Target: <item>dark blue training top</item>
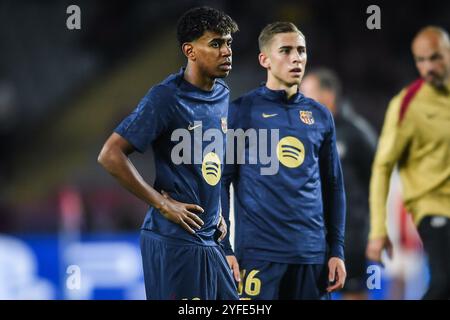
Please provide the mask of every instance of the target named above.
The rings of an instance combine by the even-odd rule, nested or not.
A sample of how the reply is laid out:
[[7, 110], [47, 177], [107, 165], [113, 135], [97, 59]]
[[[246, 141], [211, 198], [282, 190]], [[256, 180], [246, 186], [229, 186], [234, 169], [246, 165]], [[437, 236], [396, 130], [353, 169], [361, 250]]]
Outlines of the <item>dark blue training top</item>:
[[[171, 75], [161, 83], [151, 88], [133, 112], [121, 122], [115, 131], [133, 145], [136, 150], [142, 153], [151, 145], [155, 155], [156, 179], [153, 187], [160, 192], [164, 190], [174, 199], [181, 202], [200, 205], [206, 212], [198, 214], [204, 223], [202, 228], [192, 235], [178, 225], [168, 220], [157, 210], [150, 206], [147, 212], [142, 228], [152, 231], [154, 235], [176, 243], [189, 244], [217, 245], [213, 238], [219, 218], [220, 210], [220, 180], [223, 167], [224, 146], [205, 152], [205, 147], [212, 143], [206, 139], [202, 139], [203, 133], [209, 129], [216, 129], [224, 139], [229, 98], [229, 90], [223, 81], [217, 79], [212, 91], [204, 91], [192, 85], [183, 78], [184, 68], [179, 73]], [[174, 163], [172, 153], [186, 159], [191, 163]], [[194, 153], [195, 149], [200, 150], [198, 163], [194, 163]], [[181, 142], [191, 148], [181, 150]], [[178, 134], [171, 135], [176, 129], [180, 129]]]
[[[229, 108], [228, 123], [229, 129], [279, 129], [279, 141], [275, 159], [279, 161], [279, 171], [273, 175], [261, 175], [260, 167], [269, 167], [258, 160], [257, 164], [249, 164], [248, 157], [250, 143], [245, 144], [245, 164], [226, 166], [222, 182], [222, 208], [224, 217], [229, 225], [229, 185], [233, 183], [235, 194], [235, 243], [236, 255], [240, 258], [256, 259], [284, 263], [313, 264], [323, 264], [328, 256], [344, 257], [345, 195], [341, 167], [336, 147], [335, 129], [332, 116], [328, 109], [298, 92], [288, 100], [285, 91], [273, 91], [262, 85], [231, 103]], [[225, 242], [226, 254], [233, 254], [228, 237]]]

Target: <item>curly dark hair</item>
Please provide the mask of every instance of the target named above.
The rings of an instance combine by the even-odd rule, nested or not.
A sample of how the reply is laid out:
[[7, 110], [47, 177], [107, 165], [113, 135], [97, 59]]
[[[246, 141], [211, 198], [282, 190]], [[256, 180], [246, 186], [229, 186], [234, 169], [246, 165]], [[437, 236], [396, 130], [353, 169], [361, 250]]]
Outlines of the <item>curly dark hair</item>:
[[238, 25], [225, 13], [210, 7], [202, 6], [204, 7], [197, 7], [189, 10], [182, 15], [178, 21], [177, 26], [177, 38], [181, 46], [184, 42], [190, 42], [199, 38], [207, 31], [215, 32], [223, 35], [236, 32], [239, 30]]

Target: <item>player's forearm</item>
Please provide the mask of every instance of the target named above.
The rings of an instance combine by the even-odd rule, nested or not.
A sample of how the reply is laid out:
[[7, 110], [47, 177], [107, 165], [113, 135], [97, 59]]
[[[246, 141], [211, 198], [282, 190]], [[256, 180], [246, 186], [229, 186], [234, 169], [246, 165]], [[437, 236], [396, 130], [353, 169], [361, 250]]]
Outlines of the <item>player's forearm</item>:
[[345, 224], [345, 211], [346, 213], [345, 194], [343, 183], [338, 182], [335, 189], [331, 191], [331, 195], [330, 204], [329, 208], [331, 212], [329, 213], [328, 234], [328, 240], [330, 248], [330, 252], [331, 256], [338, 257], [344, 260], [344, 246]]
[[334, 129], [323, 147], [320, 154], [320, 166], [322, 183], [323, 199], [327, 229], [327, 241], [330, 248], [330, 256], [344, 259], [344, 245], [345, 223], [346, 206], [344, 182], [339, 156], [337, 150]]
[[372, 168], [372, 173], [370, 183], [369, 199], [370, 209], [370, 218], [371, 222], [369, 238], [373, 239], [385, 237], [387, 234], [386, 221], [387, 213], [386, 204], [389, 190], [391, 174], [396, 164], [404, 153], [410, 141], [408, 132], [412, 130], [410, 127], [403, 131], [399, 130], [398, 121], [398, 111], [390, 105], [377, 149], [374, 162]]
[[158, 192], [148, 184], [145, 181], [129, 159], [127, 155], [120, 150], [111, 149], [107, 150], [103, 149], [99, 156], [98, 161], [110, 174], [116, 178], [121, 185], [146, 203], [158, 209], [162, 208], [165, 202], [165, 198]]
[[231, 177], [224, 176], [222, 181], [221, 192], [221, 200], [222, 216], [227, 226], [228, 231], [225, 237], [222, 242], [223, 242], [224, 248], [226, 255], [230, 255], [234, 254], [231, 246], [230, 239], [230, 231], [231, 233], [230, 224], [230, 193]]
[[342, 173], [337, 157], [336, 160], [333, 164], [323, 165], [321, 175], [323, 183], [322, 188], [322, 197], [327, 233], [327, 240], [330, 250], [330, 256], [338, 257], [344, 260], [344, 246], [345, 224], [346, 206], [345, 191]]
[[370, 210], [370, 231], [369, 238], [374, 239], [383, 237], [387, 235], [386, 220], [387, 214], [386, 205], [391, 174], [393, 170], [391, 166], [380, 165], [375, 162], [373, 167], [370, 185], [370, 194], [369, 198]]

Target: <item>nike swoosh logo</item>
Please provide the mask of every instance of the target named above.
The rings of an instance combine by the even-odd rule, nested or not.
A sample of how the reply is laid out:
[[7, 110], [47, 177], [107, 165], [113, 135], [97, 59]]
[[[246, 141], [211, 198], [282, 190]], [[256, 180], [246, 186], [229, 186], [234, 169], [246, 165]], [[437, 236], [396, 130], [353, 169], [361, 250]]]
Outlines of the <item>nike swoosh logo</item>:
[[279, 115], [277, 114], [270, 114], [262, 113], [262, 117], [264, 118], [268, 118], [273, 117]]
[[193, 126], [190, 124], [189, 123], [188, 130], [190, 130], [190, 131], [195, 129], [201, 126], [201, 124], [200, 124]]

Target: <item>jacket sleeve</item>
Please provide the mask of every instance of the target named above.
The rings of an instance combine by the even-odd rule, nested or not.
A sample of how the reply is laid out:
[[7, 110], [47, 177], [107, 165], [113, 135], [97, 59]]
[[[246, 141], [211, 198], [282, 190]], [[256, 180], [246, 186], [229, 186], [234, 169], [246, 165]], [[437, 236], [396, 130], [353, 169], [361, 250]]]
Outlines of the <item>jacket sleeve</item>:
[[336, 135], [334, 122], [330, 113], [329, 116], [330, 129], [327, 133], [324, 141], [319, 152], [319, 161], [322, 189], [322, 196], [325, 220], [327, 229], [327, 240], [330, 250], [330, 257], [337, 257], [344, 260], [344, 244], [345, 222], [345, 215], [346, 209], [344, 184], [341, 166], [336, 145]]
[[[230, 187], [237, 176], [239, 170], [236, 159], [237, 159], [237, 152], [235, 144], [230, 144], [229, 141], [235, 137], [232, 134], [233, 130], [237, 128], [238, 123], [239, 99], [229, 104], [228, 117], [228, 128], [226, 141], [225, 162], [221, 183], [221, 201], [222, 215], [226, 223], [228, 231], [223, 241], [224, 250], [226, 255], [234, 255], [230, 240], [231, 229], [230, 226]], [[229, 149], [233, 146], [233, 150]]]
[[383, 237], [387, 235], [386, 220], [387, 212], [386, 207], [386, 203], [388, 195], [391, 175], [395, 166], [408, 147], [411, 140], [413, 129], [410, 121], [408, 121], [408, 112], [401, 122], [399, 122], [400, 112], [400, 108], [403, 92], [392, 99], [387, 110], [374, 161], [372, 167], [372, 173], [370, 183], [370, 197], [369, 195], [371, 228], [370, 230], [369, 239], [373, 239]]

